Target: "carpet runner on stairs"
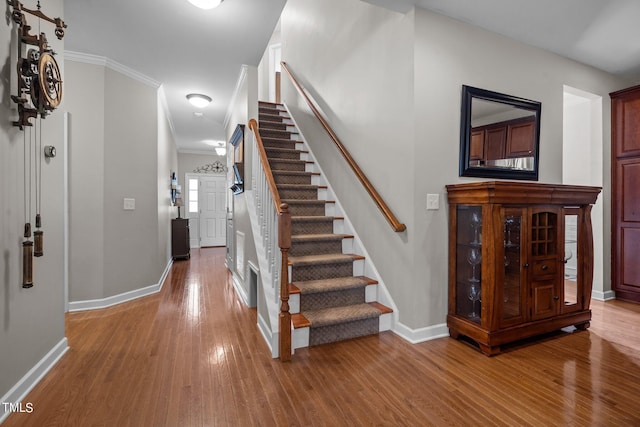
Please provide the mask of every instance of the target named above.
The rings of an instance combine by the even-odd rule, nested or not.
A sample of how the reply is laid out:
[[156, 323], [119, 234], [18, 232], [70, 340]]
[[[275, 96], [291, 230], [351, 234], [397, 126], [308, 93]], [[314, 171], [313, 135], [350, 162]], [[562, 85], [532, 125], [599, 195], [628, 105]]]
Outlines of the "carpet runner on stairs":
[[290, 293], [300, 295], [300, 312], [292, 315], [293, 328], [309, 327], [309, 345], [316, 345], [378, 333], [380, 329], [380, 316], [392, 312], [389, 308], [375, 302], [366, 302], [366, 288], [378, 284], [375, 280], [354, 273], [354, 264], [365, 259], [360, 255], [343, 253], [343, 240], [354, 239], [352, 235], [334, 233], [334, 222], [343, 218], [326, 215], [327, 207], [335, 203], [330, 200], [321, 200], [318, 195], [328, 187], [313, 184], [316, 174], [307, 158], [308, 152], [303, 150], [301, 141], [296, 142], [298, 132], [282, 105], [259, 102], [259, 125], [260, 133], [281, 200], [289, 205], [292, 222], [292, 246], [290, 250], [289, 264], [291, 268]]

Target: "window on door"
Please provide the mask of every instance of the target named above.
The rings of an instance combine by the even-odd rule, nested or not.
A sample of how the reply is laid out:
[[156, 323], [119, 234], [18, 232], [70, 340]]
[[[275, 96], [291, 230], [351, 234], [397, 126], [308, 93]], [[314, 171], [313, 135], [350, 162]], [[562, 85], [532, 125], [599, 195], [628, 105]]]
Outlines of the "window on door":
[[198, 179], [192, 179], [194, 178], [188, 180], [189, 213], [198, 213], [198, 183], [199, 185]]

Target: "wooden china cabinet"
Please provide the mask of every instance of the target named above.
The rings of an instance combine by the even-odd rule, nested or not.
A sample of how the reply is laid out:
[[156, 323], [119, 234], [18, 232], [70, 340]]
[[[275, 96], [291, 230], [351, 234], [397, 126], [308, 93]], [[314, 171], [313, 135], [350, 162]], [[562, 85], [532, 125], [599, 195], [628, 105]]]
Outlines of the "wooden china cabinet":
[[587, 329], [591, 318], [590, 304], [593, 273], [593, 243], [590, 213], [600, 191], [599, 187], [574, 186], [502, 181], [489, 181], [447, 186], [449, 205], [449, 297], [447, 323], [451, 337], [465, 336], [477, 342], [482, 352], [488, 355], [499, 354], [501, 345], [573, 325], [579, 329]]
[[640, 85], [611, 93], [612, 163], [612, 197], [611, 215], [612, 227], [612, 288], [617, 299], [635, 302], [640, 302], [640, 264], [637, 257], [640, 252]]

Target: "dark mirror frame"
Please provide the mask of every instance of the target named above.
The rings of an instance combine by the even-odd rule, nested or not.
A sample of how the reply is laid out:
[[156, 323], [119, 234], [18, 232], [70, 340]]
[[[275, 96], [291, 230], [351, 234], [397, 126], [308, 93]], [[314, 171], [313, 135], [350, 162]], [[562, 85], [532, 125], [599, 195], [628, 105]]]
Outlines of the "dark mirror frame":
[[[459, 176], [528, 180], [538, 181], [539, 157], [539, 146], [541, 103], [539, 102], [469, 86], [463, 85], [462, 90], [460, 141], [460, 153]], [[472, 102], [473, 99], [477, 99], [506, 104], [518, 108], [535, 112], [534, 141], [533, 170], [521, 170], [482, 166], [470, 166], [470, 162]]]

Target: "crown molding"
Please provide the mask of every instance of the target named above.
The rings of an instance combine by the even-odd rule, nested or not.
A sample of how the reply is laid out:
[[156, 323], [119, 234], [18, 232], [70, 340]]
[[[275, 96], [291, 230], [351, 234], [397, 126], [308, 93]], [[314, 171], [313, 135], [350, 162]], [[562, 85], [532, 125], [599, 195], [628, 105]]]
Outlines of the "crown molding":
[[176, 139], [176, 133], [174, 125], [166, 96], [164, 89], [164, 85], [160, 85], [158, 89], [158, 98], [164, 112], [167, 121], [175, 144]]
[[186, 149], [178, 149], [178, 154], [188, 154], [205, 155], [222, 158], [226, 158], [226, 156], [221, 156], [217, 155], [213, 149], [213, 147], [211, 151], [202, 150]]
[[241, 67], [240, 73], [229, 104], [225, 118], [222, 126], [226, 129], [228, 125], [232, 115], [236, 100], [238, 96], [240, 90], [246, 79], [248, 70], [248, 65], [244, 64]]
[[64, 56], [65, 60], [87, 64], [103, 66], [112, 70], [118, 72], [142, 83], [157, 89], [161, 86], [161, 83], [135, 70], [110, 59], [106, 57], [95, 55], [72, 51], [65, 51]]

